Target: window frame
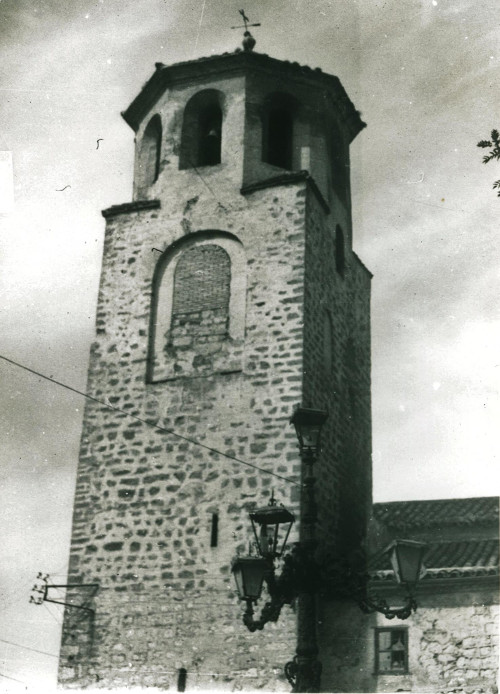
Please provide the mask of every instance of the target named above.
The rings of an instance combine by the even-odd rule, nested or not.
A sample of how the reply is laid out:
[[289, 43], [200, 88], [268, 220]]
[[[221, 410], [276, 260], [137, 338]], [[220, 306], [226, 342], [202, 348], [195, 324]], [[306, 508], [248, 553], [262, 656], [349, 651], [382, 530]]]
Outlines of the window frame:
[[236, 343], [244, 339], [246, 318], [247, 263], [245, 251], [241, 242], [235, 235], [221, 230], [207, 229], [191, 233], [178, 239], [167, 248], [159, 258], [152, 277], [147, 366], [145, 379], [147, 383], [156, 383], [165, 380], [163, 376], [157, 378], [157, 374], [162, 372], [166, 362], [158, 356], [163, 354], [165, 345], [164, 336], [171, 325], [173, 302], [174, 276], [177, 263], [183, 253], [195, 245], [219, 245], [228, 253], [231, 265], [228, 337]]
[[329, 131], [328, 143], [330, 166], [330, 180], [332, 189], [339, 197], [343, 203], [348, 203], [350, 192], [350, 176], [349, 147], [343, 137], [341, 128], [335, 123]]
[[[388, 675], [390, 676], [405, 675], [409, 673], [409, 627], [397, 625], [399, 626], [381, 627], [374, 627], [374, 634], [375, 662], [374, 674], [379, 675]], [[380, 634], [386, 632], [391, 632], [389, 633], [400, 632], [403, 636], [402, 640], [404, 647], [404, 667], [401, 669], [390, 668], [392, 669], [382, 669], [380, 663], [380, 652], [390, 652], [391, 648], [387, 649], [380, 649]]]
[[145, 194], [158, 180], [160, 174], [163, 137], [163, 128], [160, 114], [156, 112], [148, 121], [145, 127], [137, 149], [137, 176], [136, 185], [140, 194]]
[[[261, 109], [261, 162], [285, 171], [295, 171], [299, 165], [296, 152], [297, 140], [297, 130], [300, 105], [296, 98], [287, 92], [274, 92], [267, 95], [263, 102]], [[274, 132], [279, 129], [280, 120], [285, 121], [284, 128], [286, 135], [277, 148], [272, 143]]]
[[[225, 94], [217, 89], [209, 88], [194, 93], [187, 101], [183, 110], [178, 168], [182, 170], [187, 170], [208, 167], [218, 166], [222, 164], [225, 111]], [[217, 142], [218, 152], [213, 162], [206, 147], [206, 131], [212, 123], [217, 134]]]

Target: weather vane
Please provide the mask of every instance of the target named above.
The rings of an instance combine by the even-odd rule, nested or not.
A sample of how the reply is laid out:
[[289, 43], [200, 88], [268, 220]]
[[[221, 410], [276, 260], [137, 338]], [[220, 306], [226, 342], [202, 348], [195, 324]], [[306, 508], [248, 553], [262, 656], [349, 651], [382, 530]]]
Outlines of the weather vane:
[[261, 23], [250, 23], [250, 21], [246, 15], [243, 9], [238, 11], [242, 18], [245, 25], [234, 26], [230, 28], [235, 29], [245, 28], [244, 32], [243, 47], [245, 51], [252, 51], [256, 43], [254, 38], [248, 29], [249, 26], [254, 27], [261, 26]]

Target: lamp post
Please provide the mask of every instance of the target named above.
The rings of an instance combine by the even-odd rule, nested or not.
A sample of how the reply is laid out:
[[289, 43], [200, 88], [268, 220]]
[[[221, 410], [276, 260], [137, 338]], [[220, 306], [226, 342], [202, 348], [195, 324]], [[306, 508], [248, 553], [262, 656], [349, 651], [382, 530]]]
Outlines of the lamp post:
[[301, 515], [300, 542], [302, 562], [308, 570], [304, 580], [298, 587], [298, 637], [297, 642], [294, 692], [319, 692], [322, 666], [318, 658], [318, 649], [316, 628], [317, 596], [317, 573], [314, 569], [315, 564], [317, 509], [315, 498], [315, 478], [313, 472], [313, 466], [316, 461], [320, 443], [321, 430], [328, 414], [320, 410], [297, 408], [292, 415], [291, 422], [295, 426], [303, 468], [303, 478], [301, 500]]
[[[262, 630], [267, 622], [278, 620], [282, 607], [298, 599], [298, 633], [296, 655], [285, 667], [285, 673], [295, 692], [320, 692], [321, 673], [316, 628], [317, 595], [321, 586], [328, 587], [328, 582], [321, 579], [322, 568], [315, 555], [317, 546], [316, 530], [317, 514], [313, 468], [319, 451], [321, 430], [328, 414], [321, 410], [297, 408], [289, 421], [295, 426], [303, 468], [300, 505], [301, 515], [300, 539], [286, 555], [286, 543], [295, 519], [292, 513], [282, 506], [278, 506], [273, 495], [268, 506], [257, 509], [249, 514], [259, 556], [238, 557], [233, 560], [232, 568], [239, 596], [247, 605], [242, 621], [250, 631]], [[407, 540], [395, 540], [385, 551], [389, 556], [397, 582], [405, 587], [407, 593], [404, 607], [392, 607], [384, 600], [368, 595], [368, 578], [366, 572], [350, 569], [338, 578], [349, 594], [367, 614], [378, 610], [388, 618], [406, 619], [417, 607], [414, 592], [418, 581], [425, 572], [423, 557], [427, 546], [423, 543]], [[254, 618], [253, 604], [260, 598], [264, 581], [271, 599], [264, 606], [258, 619]], [[279, 576], [275, 575], [274, 560], [282, 557], [283, 568]]]

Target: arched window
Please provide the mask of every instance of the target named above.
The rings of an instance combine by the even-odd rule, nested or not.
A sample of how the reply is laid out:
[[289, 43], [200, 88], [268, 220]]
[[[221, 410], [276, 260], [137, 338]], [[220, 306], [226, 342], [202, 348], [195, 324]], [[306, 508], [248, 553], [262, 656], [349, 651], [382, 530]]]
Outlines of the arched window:
[[330, 134], [330, 152], [331, 174], [332, 186], [334, 190], [344, 202], [347, 199], [348, 193], [349, 169], [348, 152], [339, 129], [334, 126]]
[[231, 265], [228, 253], [221, 246], [209, 244], [191, 247], [182, 254], [175, 268], [171, 324], [167, 343], [177, 348], [192, 349], [202, 344], [210, 343], [214, 349], [216, 343], [225, 339], [228, 334]]
[[149, 122], [144, 132], [140, 146], [139, 152], [138, 173], [138, 186], [139, 190], [145, 189], [152, 185], [158, 178], [160, 169], [161, 146], [162, 136], [162, 128], [160, 116], [157, 113]]
[[262, 151], [262, 161], [289, 170], [293, 169], [294, 120], [296, 108], [292, 98], [284, 94], [276, 94], [269, 97], [264, 107], [262, 129], [263, 136]]
[[341, 227], [337, 225], [336, 229], [335, 238], [335, 259], [336, 269], [339, 274], [343, 277], [345, 272], [345, 246], [344, 235]]
[[180, 153], [179, 168], [183, 169], [202, 166], [211, 166], [221, 163], [222, 126], [223, 116], [222, 104], [224, 96], [216, 90], [205, 90], [194, 95], [188, 102], [184, 111]]
[[246, 299], [246, 265], [245, 254], [241, 242], [230, 233], [221, 231], [199, 231], [179, 239], [160, 257], [153, 279], [147, 381], [156, 382], [179, 377], [198, 377], [229, 369], [239, 369], [244, 332]]

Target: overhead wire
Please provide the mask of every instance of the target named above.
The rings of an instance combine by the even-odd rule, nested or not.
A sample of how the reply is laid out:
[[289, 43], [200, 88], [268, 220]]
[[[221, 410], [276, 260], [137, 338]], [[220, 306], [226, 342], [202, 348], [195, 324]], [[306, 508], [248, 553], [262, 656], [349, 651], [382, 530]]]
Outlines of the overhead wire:
[[192, 161], [190, 161], [192, 167], [195, 172], [199, 177], [204, 184], [212, 195], [218, 204], [221, 208], [227, 211], [227, 209], [220, 201], [217, 197], [214, 192], [205, 179], [198, 170], [196, 166], [194, 165]]
[[1, 642], [20, 648], [38, 653], [49, 656], [58, 658], [59, 656], [55, 654], [44, 651], [27, 646], [20, 644], [15, 643], [4, 639], [0, 638], [0, 642]]
[[[187, 673], [188, 677], [205, 676], [210, 676], [212, 677], [229, 675], [234, 677], [237, 673], [237, 677], [245, 677], [251, 679], [257, 679], [262, 676], [262, 673], [254, 674], [239, 671], [235, 674], [235, 671], [221, 672], [210, 672], [196, 671], [196, 670], [191, 673]], [[133, 669], [129, 669], [128, 672], [138, 672], [141, 674], [146, 674], [150, 673], [155, 674], [167, 674], [178, 675], [178, 670], [155, 669], [153, 670], [138, 668]], [[111, 672], [123, 672], [123, 668], [106, 668]], [[271, 670], [282, 670], [282, 667], [276, 666], [271, 666]]]
[[54, 613], [49, 608], [45, 601], [41, 603], [43, 604], [43, 605], [51, 616], [54, 621], [60, 626], [62, 625], [62, 621], [58, 619]]
[[29, 684], [24, 681], [18, 679], [11, 676], [6, 675], [0, 672], [0, 677], [3, 677], [20, 683], [27, 686]]
[[300, 486], [300, 483], [287, 477], [266, 469], [202, 443], [195, 439], [180, 434], [174, 430], [166, 428], [142, 418], [96, 397], [46, 375], [0, 354], [1, 359], [17, 367], [88, 399], [97, 403], [111, 410], [118, 412], [144, 424], [156, 430], [173, 435], [180, 439], [238, 463], [287, 482], [296, 486]]

